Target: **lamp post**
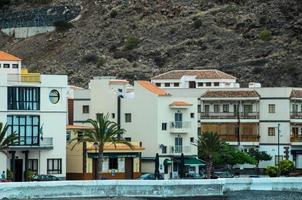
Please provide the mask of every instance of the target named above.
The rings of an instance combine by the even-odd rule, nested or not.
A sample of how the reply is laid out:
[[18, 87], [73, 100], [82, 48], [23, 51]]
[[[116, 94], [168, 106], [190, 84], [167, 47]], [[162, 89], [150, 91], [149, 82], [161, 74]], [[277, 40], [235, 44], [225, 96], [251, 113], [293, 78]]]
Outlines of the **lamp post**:
[[[95, 151], [95, 152], [97, 156], [95, 159], [94, 157], [95, 161], [96, 162], [99, 162], [99, 156], [97, 150], [98, 150], [98, 146], [99, 146], [98, 142], [94, 142], [93, 147], [94, 145]], [[95, 166], [99, 166], [95, 164], [94, 167], [95, 170], [94, 173], [95, 180], [98, 179], [98, 174], [97, 176], [98, 170]], [[96, 163], [98, 164], [100, 163]]]
[[[117, 123], [119, 128], [121, 128], [121, 98], [125, 98], [124, 97], [121, 93], [122, 93], [122, 90], [120, 89], [118, 90], [117, 101]], [[120, 140], [121, 136], [119, 133], [117, 137], [118, 137]]]
[[278, 123], [278, 132], [277, 139], [278, 137], [277, 141], [278, 155], [278, 165], [277, 168], [278, 166], [278, 171], [277, 175], [279, 178], [280, 174], [280, 123]]

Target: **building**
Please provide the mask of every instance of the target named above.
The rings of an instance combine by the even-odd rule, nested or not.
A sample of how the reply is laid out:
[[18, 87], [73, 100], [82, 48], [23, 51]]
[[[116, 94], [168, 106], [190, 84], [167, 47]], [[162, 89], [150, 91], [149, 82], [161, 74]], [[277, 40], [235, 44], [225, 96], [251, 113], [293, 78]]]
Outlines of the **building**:
[[24, 181], [26, 178], [25, 174], [29, 170], [39, 174], [50, 174], [65, 179], [66, 168], [66, 101], [67, 76], [61, 75], [42, 75], [38, 73], [29, 73], [25, 68], [21, 68], [21, 59], [9, 54], [0, 51], [0, 122], [7, 123], [9, 127], [7, 134], [15, 133], [18, 137], [14, 144], [9, 147], [8, 156], [0, 155], [0, 170], [5, 171], [8, 169], [12, 171], [15, 181]]
[[[139, 143], [132, 142], [132, 149], [124, 144], [116, 144], [116, 147], [112, 144], [106, 144], [104, 148], [104, 159], [102, 169], [102, 177], [110, 179], [134, 179], [138, 178], [141, 174], [141, 154], [144, 149]], [[75, 146], [76, 141], [70, 142], [72, 139], [77, 138], [79, 134], [90, 128], [86, 126], [76, 125], [70, 125], [66, 127], [68, 131], [67, 138], [68, 143], [67, 146], [67, 180], [91, 180], [97, 178], [96, 169], [96, 164], [98, 153], [97, 147], [94, 147], [93, 144], [86, 143], [82, 143]]]
[[[222, 139], [233, 145], [238, 146], [243, 150], [248, 152], [250, 148], [256, 148], [271, 155], [273, 159], [270, 161], [261, 162], [259, 167], [264, 167], [277, 164], [280, 160], [287, 159], [294, 161], [297, 168], [302, 169], [302, 119], [301, 115], [302, 111], [302, 88], [277, 87], [269, 88], [261, 87], [261, 83], [250, 83], [248, 88], [240, 88], [234, 77], [218, 70], [175, 70], [154, 77], [150, 81], [163, 89], [175, 97], [193, 97], [198, 99], [198, 107], [199, 131], [200, 135], [203, 131], [213, 131], [218, 133]], [[244, 166], [248, 168], [253, 166]]]

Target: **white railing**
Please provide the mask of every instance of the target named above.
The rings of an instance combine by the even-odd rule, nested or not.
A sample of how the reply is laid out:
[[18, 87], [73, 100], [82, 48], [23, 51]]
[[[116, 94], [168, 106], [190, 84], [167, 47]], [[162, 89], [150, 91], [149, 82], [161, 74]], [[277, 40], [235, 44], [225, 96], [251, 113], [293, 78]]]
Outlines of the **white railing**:
[[170, 131], [173, 133], [178, 133], [187, 132], [190, 127], [191, 129], [191, 122], [189, 121], [173, 121], [175, 122], [170, 122]]
[[191, 146], [175, 145], [176, 146], [171, 146], [170, 149], [170, 153], [173, 154], [179, 154], [183, 153], [186, 154], [191, 153]]

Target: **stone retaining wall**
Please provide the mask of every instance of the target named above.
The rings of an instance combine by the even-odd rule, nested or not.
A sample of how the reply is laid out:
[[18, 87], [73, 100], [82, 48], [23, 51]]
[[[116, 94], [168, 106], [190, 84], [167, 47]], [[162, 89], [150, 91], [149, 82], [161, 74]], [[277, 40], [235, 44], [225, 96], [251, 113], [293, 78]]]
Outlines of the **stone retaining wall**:
[[263, 190], [270, 191], [302, 191], [302, 178], [233, 178], [231, 179], [203, 180], [174, 180], [152, 181], [128, 180], [111, 180], [89, 181], [69, 181], [47, 182], [10, 183], [0, 183], [0, 199], [5, 198], [14, 198], [18, 199], [35, 198], [56, 198], [54, 199], [70, 197], [180, 197], [203, 196], [220, 196], [229, 191]]

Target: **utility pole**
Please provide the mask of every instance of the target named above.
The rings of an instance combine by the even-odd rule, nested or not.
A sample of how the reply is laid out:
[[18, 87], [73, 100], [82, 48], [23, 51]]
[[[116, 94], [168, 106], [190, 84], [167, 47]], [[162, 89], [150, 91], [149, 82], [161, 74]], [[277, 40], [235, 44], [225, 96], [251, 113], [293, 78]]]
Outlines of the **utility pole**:
[[237, 116], [237, 120], [236, 133], [238, 145], [238, 150], [240, 147], [240, 101], [238, 101], [237, 106], [237, 111], [236, 109]]
[[280, 174], [280, 123], [278, 123], [278, 140], [277, 144], [278, 148], [278, 167], [277, 165], [278, 169], [278, 174], [277, 175], [279, 178]]

